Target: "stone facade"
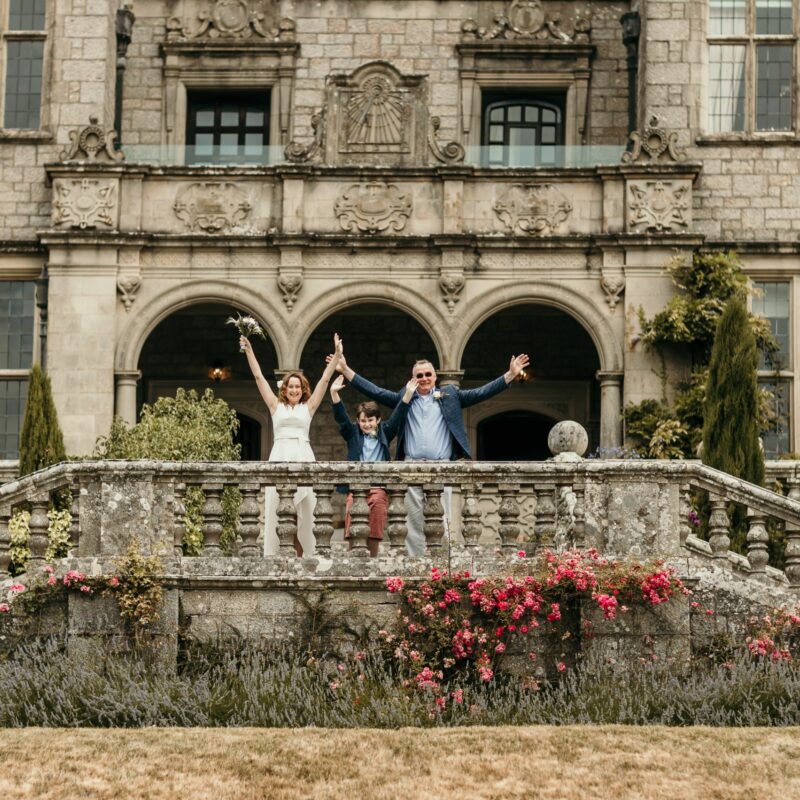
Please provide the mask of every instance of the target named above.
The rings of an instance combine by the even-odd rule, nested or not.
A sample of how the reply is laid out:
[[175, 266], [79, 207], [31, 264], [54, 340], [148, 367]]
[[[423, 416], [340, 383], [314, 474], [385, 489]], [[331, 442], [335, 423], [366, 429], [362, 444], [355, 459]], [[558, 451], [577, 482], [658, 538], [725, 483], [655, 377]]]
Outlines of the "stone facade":
[[[0, 281], [36, 281], [46, 264], [49, 292], [33, 323], [37, 354], [45, 356], [69, 453], [87, 453], [116, 413], [133, 422], [141, 403], [182, 386], [209, 386], [208, 369], [219, 360], [233, 375], [214, 388], [255, 425], [256, 455], [266, 458], [271, 436], [267, 417], [222, 319], [234, 310], [251, 312], [265, 323], [271, 341], [258, 350], [267, 372], [302, 368], [315, 379], [334, 329], [343, 335], [352, 365], [369, 377], [400, 387], [416, 355], [432, 358], [444, 379], [472, 387], [503, 372], [512, 352], [530, 351], [535, 379], [471, 411], [466, 420], [474, 449], [498, 457], [521, 457], [493, 446], [503, 418], [543, 440], [555, 420], [576, 419], [590, 431], [590, 448], [621, 445], [620, 410], [625, 403], [662, 395], [658, 361], [639, 344], [639, 314], [659, 311], [674, 291], [662, 267], [674, 256], [701, 247], [737, 247], [753, 279], [788, 285], [790, 335], [799, 298], [797, 120], [785, 132], [712, 133], [709, 121], [709, 2], [494, 0], [136, 0], [128, 34], [116, 0], [49, 0], [45, 27], [41, 121], [36, 131], [0, 128]], [[203, 165], [187, 162], [193, 97], [260, 93], [268, 110], [268, 148], [255, 163]], [[561, 154], [551, 163], [488, 164], [488, 104], [516, 99], [558, 107]], [[793, 348], [784, 371], [789, 427], [783, 450], [800, 451], [800, 395]], [[344, 452], [327, 412], [314, 422], [318, 458], [336, 458]], [[686, 365], [668, 361], [672, 381], [684, 376]], [[0, 0], [1, 32], [8, 33], [8, 4]], [[117, 126], [124, 160], [106, 134]], [[0, 379], [19, 379], [25, 372], [0, 369]], [[629, 128], [637, 130], [624, 159]]]

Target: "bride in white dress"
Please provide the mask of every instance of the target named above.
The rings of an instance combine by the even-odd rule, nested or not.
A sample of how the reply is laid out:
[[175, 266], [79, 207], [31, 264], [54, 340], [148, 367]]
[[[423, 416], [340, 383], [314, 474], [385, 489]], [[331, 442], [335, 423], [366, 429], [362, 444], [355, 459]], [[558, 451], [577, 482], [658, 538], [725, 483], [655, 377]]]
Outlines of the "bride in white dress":
[[[312, 392], [308, 380], [299, 373], [289, 373], [283, 380], [277, 396], [263, 375], [248, 338], [240, 337], [240, 345], [246, 356], [260, 393], [271, 414], [273, 429], [273, 445], [268, 461], [273, 462], [314, 462], [315, 457], [308, 438], [311, 421], [325, 395], [328, 385], [343, 351], [342, 340], [334, 334], [335, 353]], [[294, 502], [297, 512], [297, 533], [294, 544], [297, 555], [313, 556], [315, 541], [313, 534], [314, 508], [317, 500], [311, 487], [299, 487], [295, 493]], [[277, 491], [273, 486], [266, 489], [266, 502], [264, 548], [265, 555], [275, 555], [278, 551], [279, 542], [277, 534]]]

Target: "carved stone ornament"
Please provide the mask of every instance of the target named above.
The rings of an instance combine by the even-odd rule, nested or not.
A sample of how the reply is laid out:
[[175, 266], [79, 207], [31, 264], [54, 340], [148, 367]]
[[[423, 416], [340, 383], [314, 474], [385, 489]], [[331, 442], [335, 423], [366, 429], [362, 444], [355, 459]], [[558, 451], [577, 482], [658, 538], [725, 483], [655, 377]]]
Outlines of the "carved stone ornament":
[[636, 131], [632, 132], [629, 137], [631, 145], [630, 149], [623, 153], [622, 162], [631, 163], [639, 161], [654, 162], [661, 160], [683, 161], [686, 156], [685, 152], [677, 148], [677, 132], [667, 133], [665, 129], [658, 127], [659, 118], [653, 114], [650, 120], [650, 124], [642, 132]]
[[53, 221], [55, 225], [62, 225], [81, 229], [102, 227], [113, 228], [114, 220], [111, 213], [116, 205], [116, 182], [84, 178], [82, 179], [58, 179], [53, 182]]
[[444, 301], [447, 305], [449, 313], [453, 313], [456, 304], [459, 300], [459, 296], [465, 285], [465, 280], [463, 274], [454, 273], [456, 274], [446, 274], [441, 276], [439, 282], [439, 286], [443, 294]]
[[281, 273], [278, 278], [278, 286], [281, 292], [288, 311], [291, 311], [297, 300], [297, 297], [303, 285], [303, 278], [301, 274], [289, 274]]
[[313, 115], [311, 119], [311, 125], [313, 133], [313, 137], [311, 142], [304, 145], [298, 142], [291, 142], [284, 148], [284, 154], [287, 160], [294, 162], [307, 162], [315, 159], [322, 154], [324, 146], [325, 132], [325, 107], [320, 112]]
[[628, 183], [629, 198], [628, 205], [629, 216], [628, 223], [630, 229], [641, 229], [654, 232], [663, 232], [688, 227], [689, 223], [688, 215], [689, 207], [689, 185], [685, 183], [676, 184], [662, 181]]
[[465, 148], [458, 142], [452, 141], [442, 146], [439, 142], [437, 136], [441, 123], [439, 116], [433, 116], [430, 120], [430, 126], [429, 143], [430, 149], [436, 159], [442, 163], [454, 163], [463, 162], [465, 155]]
[[624, 274], [618, 273], [608, 273], [602, 272], [600, 279], [600, 286], [605, 295], [606, 302], [613, 313], [618, 304], [624, 291], [626, 283]]
[[529, 185], [515, 184], [508, 188], [499, 198], [493, 207], [495, 212], [504, 224], [508, 233], [513, 234], [518, 230], [528, 235], [541, 235], [557, 233], [560, 225], [567, 219], [572, 210], [572, 205], [562, 193], [552, 184], [533, 184]]
[[195, 5], [195, 12], [185, 16], [183, 20], [177, 17], [170, 18], [167, 23], [167, 40], [171, 42], [203, 38], [216, 39], [248, 39], [254, 35], [266, 39], [293, 40], [296, 26], [294, 21], [286, 18], [276, 21], [275, 3], [271, 0], [203, 0]]
[[95, 115], [89, 117], [90, 124], [82, 129], [74, 130], [69, 133], [70, 146], [61, 151], [59, 158], [63, 161], [122, 161], [125, 157], [121, 151], [113, 149], [116, 134], [114, 130], [104, 131], [98, 124], [98, 119]]
[[141, 286], [142, 281], [139, 275], [121, 275], [117, 281], [117, 288], [121, 296], [121, 300], [125, 308], [126, 312], [129, 312], [135, 300], [137, 293]]
[[178, 193], [173, 207], [178, 218], [184, 222], [189, 231], [203, 230], [208, 233], [216, 233], [228, 231], [243, 221], [251, 211], [251, 206], [245, 194], [236, 184], [229, 182], [202, 182], [191, 184]]
[[412, 203], [410, 197], [404, 193], [395, 185], [376, 181], [363, 184], [352, 184], [337, 200], [334, 207], [334, 212], [344, 230], [352, 232], [359, 231], [372, 234], [390, 231], [402, 231], [412, 211]]
[[574, 27], [574, 32], [571, 36], [561, 29], [559, 16], [547, 16], [539, 0], [510, 0], [505, 13], [494, 17], [494, 26], [488, 29], [479, 27], [474, 20], [466, 20], [461, 27], [465, 37], [485, 40], [498, 39], [527, 39], [550, 40], [572, 43], [585, 43], [589, 41], [591, 25], [587, 18], [577, 17]]

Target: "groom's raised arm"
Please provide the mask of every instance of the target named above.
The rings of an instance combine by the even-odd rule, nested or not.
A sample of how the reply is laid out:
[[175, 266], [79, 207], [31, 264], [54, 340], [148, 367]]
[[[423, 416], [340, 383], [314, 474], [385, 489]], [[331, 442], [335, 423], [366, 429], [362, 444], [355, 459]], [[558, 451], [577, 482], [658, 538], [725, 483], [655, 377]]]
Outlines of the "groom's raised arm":
[[361, 376], [353, 372], [352, 377], [349, 378], [350, 385], [371, 399], [382, 404], [393, 408], [397, 406], [402, 399], [403, 395], [399, 392], [392, 392], [376, 385], [367, 380]]

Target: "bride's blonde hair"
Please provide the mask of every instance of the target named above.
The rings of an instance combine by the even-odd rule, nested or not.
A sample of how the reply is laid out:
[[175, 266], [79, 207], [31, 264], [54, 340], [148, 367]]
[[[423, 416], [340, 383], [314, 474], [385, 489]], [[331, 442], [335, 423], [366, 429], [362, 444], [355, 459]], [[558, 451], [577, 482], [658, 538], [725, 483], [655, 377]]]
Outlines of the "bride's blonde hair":
[[311, 395], [311, 390], [309, 382], [302, 373], [292, 372], [283, 377], [278, 394], [278, 401], [284, 404], [289, 404], [286, 392], [289, 380], [295, 377], [299, 379], [301, 386], [301, 403], [307, 402]]

